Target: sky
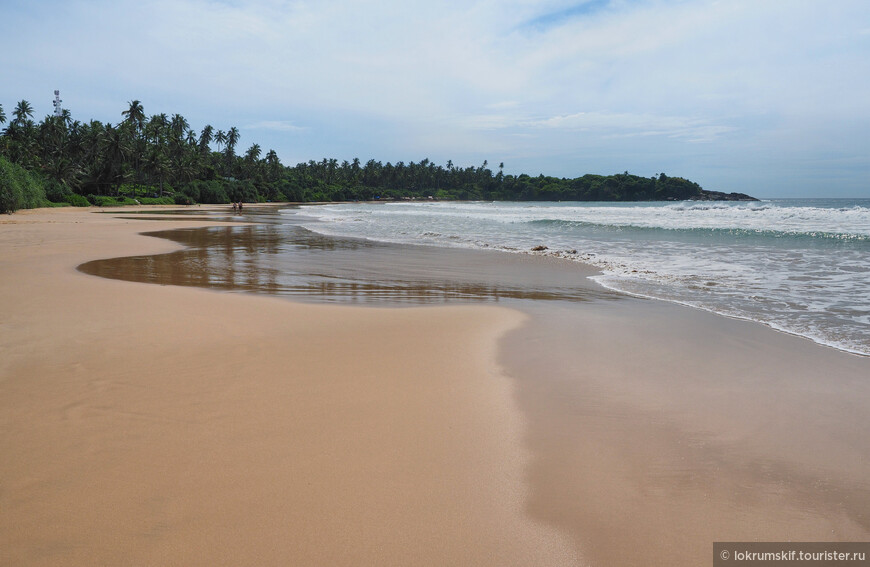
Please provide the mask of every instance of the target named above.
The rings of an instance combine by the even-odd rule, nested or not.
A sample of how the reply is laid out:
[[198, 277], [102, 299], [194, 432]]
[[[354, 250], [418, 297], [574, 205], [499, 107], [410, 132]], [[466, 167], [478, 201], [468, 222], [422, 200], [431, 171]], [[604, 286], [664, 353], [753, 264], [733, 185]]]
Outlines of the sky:
[[240, 129], [239, 153], [254, 143], [277, 152], [284, 165], [326, 158], [418, 162], [423, 159], [462, 166], [504, 163], [504, 173], [576, 177], [586, 173], [682, 176], [711, 190], [744, 192], [760, 197], [870, 197], [870, 3], [865, 0], [465, 0], [459, 1], [359, 0], [0, 0], [0, 102], [8, 117], [18, 100], [29, 100], [38, 120], [51, 112], [55, 88], [75, 119], [117, 123], [132, 99], [141, 101], [146, 114], [183, 114], [193, 128]]

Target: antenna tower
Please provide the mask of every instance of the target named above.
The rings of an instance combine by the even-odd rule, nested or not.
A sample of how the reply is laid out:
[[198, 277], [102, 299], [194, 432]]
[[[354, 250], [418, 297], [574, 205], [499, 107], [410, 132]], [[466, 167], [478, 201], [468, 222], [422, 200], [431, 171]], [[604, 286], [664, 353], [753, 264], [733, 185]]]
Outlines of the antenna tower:
[[54, 116], [59, 117], [62, 115], [62, 107], [61, 105], [62, 101], [59, 95], [59, 90], [54, 90], [55, 98], [53, 102], [54, 108]]

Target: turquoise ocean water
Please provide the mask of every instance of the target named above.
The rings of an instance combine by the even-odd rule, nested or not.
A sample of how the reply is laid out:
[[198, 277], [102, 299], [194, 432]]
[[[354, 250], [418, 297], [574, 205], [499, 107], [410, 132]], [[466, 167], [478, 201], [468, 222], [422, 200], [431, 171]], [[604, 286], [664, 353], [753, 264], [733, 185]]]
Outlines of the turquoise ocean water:
[[502, 250], [515, 253], [555, 255], [595, 265], [603, 273], [592, 278], [604, 287], [636, 295], [684, 304], [729, 316], [751, 320], [852, 353], [870, 355], [870, 199], [798, 199], [732, 203], [720, 202], [618, 203], [541, 202], [537, 203], [480, 202], [476, 203], [425, 202], [312, 206], [283, 211], [284, 215], [306, 220], [305, 227], [327, 235], [361, 237], [377, 241]]

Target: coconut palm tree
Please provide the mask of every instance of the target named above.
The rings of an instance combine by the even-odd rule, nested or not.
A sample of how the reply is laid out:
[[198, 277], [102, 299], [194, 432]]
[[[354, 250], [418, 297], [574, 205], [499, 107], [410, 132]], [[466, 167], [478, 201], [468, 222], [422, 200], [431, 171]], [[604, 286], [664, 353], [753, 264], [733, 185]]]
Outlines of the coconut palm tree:
[[333, 181], [335, 173], [338, 167], [338, 160], [334, 158], [330, 158], [332, 159], [326, 160], [327, 180], [327, 184], [331, 184]]
[[43, 168], [50, 178], [69, 188], [77, 184], [78, 177], [83, 173], [77, 163], [72, 160], [65, 157], [61, 157], [50, 160]]
[[151, 116], [145, 128], [145, 133], [148, 140], [153, 144], [160, 145], [164, 145], [168, 134], [169, 122], [167, 115], [164, 113]]
[[225, 169], [226, 167], [225, 175], [233, 176], [235, 154], [234, 149], [239, 139], [240, 135], [238, 129], [235, 127], [231, 127], [226, 134], [225, 161]]
[[163, 196], [164, 187], [164, 183], [169, 174], [171, 167], [171, 162], [163, 152], [163, 148], [159, 146], [153, 146], [146, 158], [146, 165], [152, 176], [156, 177], [159, 183], [160, 195]]
[[173, 156], [177, 156], [183, 149], [186, 133], [189, 127], [187, 120], [181, 114], [174, 114], [170, 120], [168, 128], [168, 140], [170, 148], [170, 152]]
[[234, 149], [240, 137], [239, 130], [235, 127], [231, 127], [229, 131], [226, 134], [226, 150], [228, 156], [234, 156]]
[[53, 162], [63, 159], [65, 157], [69, 135], [67, 124], [62, 116], [49, 115], [39, 124], [36, 134], [37, 150], [41, 150], [41, 158], [44, 168], [51, 168]]
[[127, 110], [123, 111], [122, 114], [125, 118], [125, 122], [129, 122], [134, 127], [137, 132], [143, 127], [145, 119], [144, 108], [139, 100], [135, 100], [128, 102], [129, 106]]
[[101, 181], [117, 190], [122, 183], [129, 177], [125, 161], [132, 151], [130, 144], [121, 127], [113, 127], [107, 123], [105, 130], [102, 152], [103, 164]]
[[226, 142], [226, 133], [221, 130], [218, 130], [215, 135], [214, 138], [215, 143], [218, 145], [218, 151], [220, 151], [222, 147]]
[[21, 100], [16, 106], [16, 108], [13, 112], [14, 120], [12, 122], [20, 126], [24, 126], [29, 118], [32, 118], [33, 114], [33, 107], [27, 100]]
[[280, 178], [281, 168], [281, 164], [277, 154], [274, 149], [270, 149], [265, 158], [267, 166], [269, 181], [274, 182]]
[[173, 179], [182, 182], [190, 182], [196, 178], [200, 169], [198, 160], [199, 158], [198, 154], [187, 154], [178, 162], [173, 164]]
[[245, 155], [245, 159], [249, 161], [257, 161], [261, 153], [261, 147], [255, 143], [247, 150]]
[[88, 124], [81, 126], [79, 134], [79, 145], [77, 149], [80, 156], [80, 163], [84, 163], [91, 164], [96, 162], [105, 136], [105, 128], [101, 122], [92, 119]]
[[6, 116], [2, 106], [2, 104], [0, 104], [0, 124], [2, 124], [6, 122]]
[[254, 177], [259, 167], [259, 157], [261, 153], [261, 147], [255, 143], [245, 152], [244, 163], [245, 173], [247, 177]]
[[[137, 184], [141, 184], [142, 180], [141, 161], [146, 147], [144, 136], [145, 118], [144, 109], [139, 99], [128, 102], [129, 108], [121, 113], [125, 116], [124, 125], [129, 129], [131, 140], [130, 145], [130, 153], [133, 159], [133, 164], [135, 172], [135, 179]], [[135, 197], [135, 188], [134, 190], [134, 199]]]
[[170, 126], [172, 133], [176, 139], [183, 139], [187, 130], [189, 129], [189, 123], [182, 115], [178, 114], [174, 114], [171, 119]]
[[351, 170], [354, 184], [359, 183], [359, 179], [361, 171], [360, 159], [358, 157], [354, 157], [351, 164]]
[[12, 114], [13, 118], [4, 132], [4, 151], [10, 160], [26, 168], [38, 167], [39, 159], [39, 149], [37, 145], [37, 131], [36, 126], [32, 119], [33, 113], [33, 108], [28, 101], [22, 100], [17, 105]]
[[207, 152], [209, 146], [213, 139], [213, 135], [214, 131], [212, 125], [206, 125], [202, 130], [200, 135], [199, 142], [200, 149], [203, 153]]

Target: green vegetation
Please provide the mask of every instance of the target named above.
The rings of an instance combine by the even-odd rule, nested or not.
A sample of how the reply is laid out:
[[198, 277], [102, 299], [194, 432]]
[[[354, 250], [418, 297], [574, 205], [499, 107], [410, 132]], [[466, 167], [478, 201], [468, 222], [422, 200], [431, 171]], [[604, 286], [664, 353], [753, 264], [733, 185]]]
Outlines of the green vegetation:
[[12, 212], [18, 209], [44, 206], [48, 204], [41, 180], [27, 171], [23, 168], [0, 155], [0, 213]]
[[[524, 175], [504, 175], [502, 163], [494, 173], [485, 160], [480, 167], [456, 167], [450, 160], [444, 167], [424, 159], [418, 163], [390, 162], [325, 159], [289, 167], [282, 165], [274, 149], [264, 153], [256, 142], [241, 155], [235, 153], [241, 135], [236, 127], [218, 131], [208, 124], [197, 133], [183, 116], [160, 114], [147, 116], [139, 100], [131, 101], [116, 125], [93, 120], [85, 123], [73, 119], [67, 109], [60, 116], [48, 115], [38, 124], [33, 121], [33, 107], [24, 99], [15, 106], [9, 122], [0, 137], [0, 212], [64, 202], [75, 206], [114, 206], [128, 204], [175, 204], [283, 201], [301, 202], [392, 199], [533, 200], [598, 200], [609, 201], [749, 198], [745, 195], [708, 192], [692, 181], [663, 174], [647, 178], [626, 173], [611, 176], [585, 175], [574, 179]], [[8, 119], [0, 104], [0, 125]]]

